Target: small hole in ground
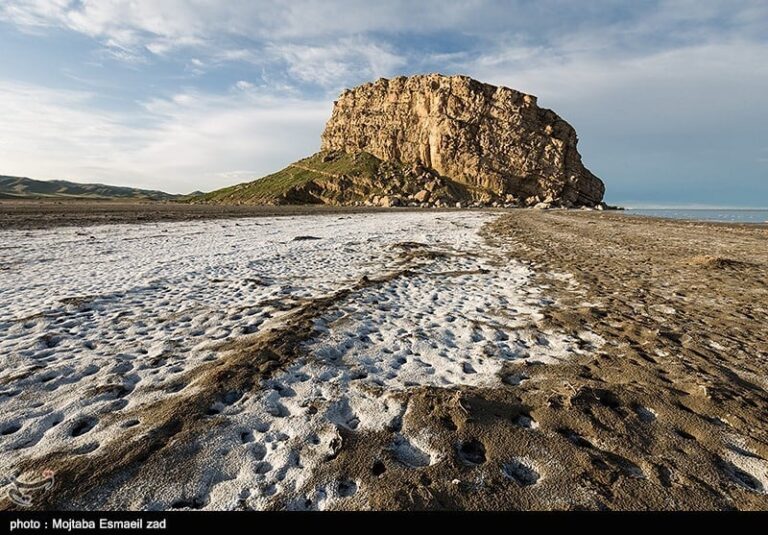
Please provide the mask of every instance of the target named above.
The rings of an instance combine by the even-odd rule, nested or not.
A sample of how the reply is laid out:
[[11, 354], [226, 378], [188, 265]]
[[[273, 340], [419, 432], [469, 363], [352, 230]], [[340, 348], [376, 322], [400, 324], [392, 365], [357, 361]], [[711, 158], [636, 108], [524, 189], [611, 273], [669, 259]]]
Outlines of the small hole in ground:
[[373, 463], [371, 471], [374, 476], [379, 476], [385, 473], [386, 471], [386, 467], [382, 461], [378, 460]]

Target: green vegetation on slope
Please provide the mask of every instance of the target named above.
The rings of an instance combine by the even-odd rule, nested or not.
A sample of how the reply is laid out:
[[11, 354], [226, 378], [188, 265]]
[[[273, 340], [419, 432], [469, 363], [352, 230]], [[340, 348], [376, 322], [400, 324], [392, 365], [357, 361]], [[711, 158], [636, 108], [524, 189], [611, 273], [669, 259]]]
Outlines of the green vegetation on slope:
[[191, 202], [231, 204], [291, 204], [372, 205], [393, 206], [410, 204], [417, 205], [452, 205], [458, 202], [469, 203], [483, 198], [491, 199], [489, 192], [453, 181], [417, 164], [412, 165], [383, 161], [368, 153], [360, 152], [352, 154], [335, 151], [321, 152], [296, 162], [278, 172], [254, 181], [229, 187], [192, 198]]
[[377, 175], [382, 162], [368, 153], [358, 153], [354, 155], [342, 153], [318, 153], [300, 160], [277, 172], [253, 181], [228, 187], [195, 197], [192, 201], [218, 203], [239, 202], [246, 203], [275, 202], [290, 194], [292, 189], [314, 181], [325, 182], [329, 179], [337, 179], [343, 175], [348, 177], [357, 178], [363, 177], [372, 178]]
[[99, 184], [83, 184], [60, 180], [43, 181], [22, 177], [0, 176], [0, 198], [13, 199], [90, 199], [98, 200], [115, 199], [148, 200], [178, 200], [181, 196], [166, 193], [161, 191], [147, 190], [129, 187], [114, 186]]

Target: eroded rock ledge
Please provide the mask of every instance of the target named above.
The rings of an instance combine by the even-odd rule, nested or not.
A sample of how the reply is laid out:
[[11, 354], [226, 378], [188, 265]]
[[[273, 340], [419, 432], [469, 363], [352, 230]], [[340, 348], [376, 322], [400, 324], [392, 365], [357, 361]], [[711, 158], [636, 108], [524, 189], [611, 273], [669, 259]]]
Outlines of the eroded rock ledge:
[[465, 76], [446, 76], [431, 74], [380, 80], [345, 91], [335, 103], [333, 113], [322, 136], [322, 151], [367, 152], [383, 160], [420, 164], [460, 183], [484, 189], [502, 198], [511, 195], [524, 205], [543, 203], [566, 206], [597, 205], [602, 201], [605, 189], [602, 181], [584, 167], [577, 149], [577, 136], [574, 128], [552, 111], [538, 107], [536, 97], [508, 88], [481, 83]]

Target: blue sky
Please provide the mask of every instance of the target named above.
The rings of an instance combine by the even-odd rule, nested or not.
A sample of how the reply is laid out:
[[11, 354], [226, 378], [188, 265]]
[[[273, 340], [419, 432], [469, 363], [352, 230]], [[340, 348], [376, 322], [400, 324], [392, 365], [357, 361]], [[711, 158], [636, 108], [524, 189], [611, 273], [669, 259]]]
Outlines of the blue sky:
[[214, 189], [267, 174], [319, 149], [319, 136], [340, 89], [381, 77], [428, 72], [463, 74], [537, 95], [541, 105], [555, 110], [577, 129], [584, 163], [606, 182], [608, 202], [636, 205], [768, 206], [768, 1], [595, 1], [391, 0], [380, 3], [350, 0], [300, 0], [264, 2], [253, 0], [0, 0], [0, 174], [125, 184], [177, 192]]

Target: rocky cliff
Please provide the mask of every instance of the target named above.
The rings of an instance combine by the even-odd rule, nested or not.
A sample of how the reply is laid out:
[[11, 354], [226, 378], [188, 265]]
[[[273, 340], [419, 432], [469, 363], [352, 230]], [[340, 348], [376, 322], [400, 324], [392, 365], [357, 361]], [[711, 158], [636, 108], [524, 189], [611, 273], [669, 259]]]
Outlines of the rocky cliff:
[[540, 108], [535, 97], [512, 89], [485, 84], [464, 76], [446, 76], [432, 74], [379, 80], [344, 92], [335, 104], [332, 116], [322, 136], [322, 151], [351, 153], [367, 152], [384, 161], [421, 165], [461, 184], [484, 190], [501, 200], [514, 198], [519, 204], [530, 205], [543, 202], [567, 206], [596, 205], [602, 201], [604, 190], [603, 182], [584, 167], [577, 149], [577, 134], [570, 125], [551, 110]]

